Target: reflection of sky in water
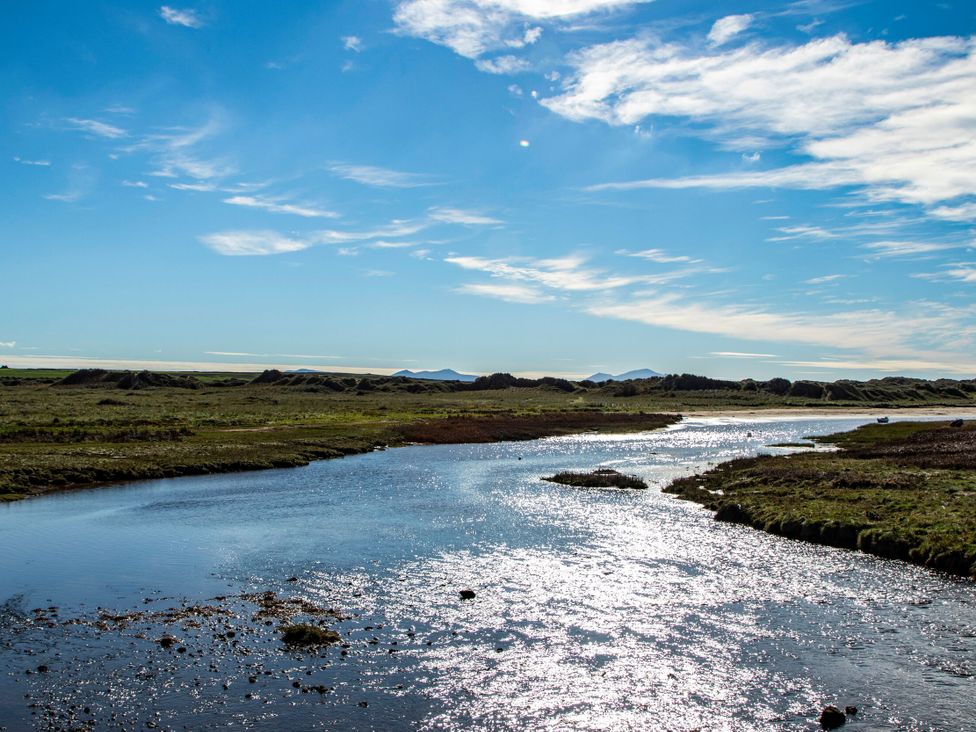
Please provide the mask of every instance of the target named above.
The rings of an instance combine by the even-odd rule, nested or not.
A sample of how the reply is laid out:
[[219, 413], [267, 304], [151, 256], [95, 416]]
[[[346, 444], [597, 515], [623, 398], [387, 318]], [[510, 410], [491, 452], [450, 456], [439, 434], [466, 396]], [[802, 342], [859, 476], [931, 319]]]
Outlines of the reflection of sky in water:
[[[33, 603], [125, 605], [150, 590], [202, 597], [230, 586], [276, 587], [293, 573], [308, 596], [383, 620], [384, 633], [416, 632], [417, 643], [403, 643], [395, 665], [368, 660], [343, 683], [427, 703], [397, 707], [400, 724], [430, 728], [747, 730], [804, 728], [823, 702], [853, 703], [865, 709], [864, 729], [963, 729], [975, 717], [976, 625], [973, 585], [885, 560], [791, 541], [715, 521], [701, 508], [658, 492], [582, 491], [539, 481], [552, 471], [610, 466], [642, 476], [655, 486], [713, 463], [779, 443], [848, 428], [868, 420], [701, 420], [641, 435], [586, 435], [523, 443], [408, 448], [320, 463], [302, 469], [157, 482], [25, 502], [0, 510], [0, 553], [15, 560], [0, 571], [5, 594], [25, 593]], [[370, 728], [334, 709], [302, 724]], [[460, 588], [475, 589], [475, 601], [458, 601]]]

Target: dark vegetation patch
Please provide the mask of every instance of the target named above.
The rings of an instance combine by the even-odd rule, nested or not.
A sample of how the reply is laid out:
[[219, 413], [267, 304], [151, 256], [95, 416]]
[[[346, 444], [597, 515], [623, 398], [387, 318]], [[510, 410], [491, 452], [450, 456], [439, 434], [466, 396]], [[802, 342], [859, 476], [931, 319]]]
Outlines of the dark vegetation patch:
[[592, 430], [601, 431], [640, 431], [660, 428], [676, 422], [679, 418], [673, 415], [637, 413], [604, 413], [588, 411], [584, 412], [562, 412], [464, 417], [451, 417], [403, 425], [397, 430], [406, 442], [433, 444], [448, 444], [527, 440]]
[[320, 626], [302, 623], [286, 625], [281, 627], [282, 639], [286, 645], [302, 647], [316, 647], [340, 642], [342, 638], [337, 632]]
[[548, 477], [544, 477], [543, 480], [569, 486], [591, 488], [647, 489], [647, 483], [636, 476], [626, 475], [612, 469], [604, 468], [588, 472], [578, 472], [564, 471]]
[[976, 577], [976, 422], [952, 428], [948, 423], [900, 423], [869, 425], [850, 432], [817, 439], [836, 443], [843, 448], [836, 452], [807, 452], [786, 456], [768, 456], [730, 461], [699, 475], [674, 481], [665, 491], [700, 503], [716, 512], [715, 519], [740, 523], [785, 536], [899, 559], [961, 575]]

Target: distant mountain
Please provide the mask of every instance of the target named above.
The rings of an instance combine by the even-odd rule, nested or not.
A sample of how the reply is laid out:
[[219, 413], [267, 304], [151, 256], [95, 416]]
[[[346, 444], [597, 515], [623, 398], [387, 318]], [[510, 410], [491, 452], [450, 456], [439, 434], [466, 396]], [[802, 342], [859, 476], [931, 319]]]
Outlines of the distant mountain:
[[610, 380], [620, 381], [634, 379], [644, 379], [664, 376], [660, 373], [646, 368], [644, 369], [638, 369], [615, 375], [600, 372], [589, 377], [588, 380], [598, 383]]
[[285, 373], [300, 374], [309, 374], [324, 373], [314, 369], [298, 368], [300, 369], [294, 369], [286, 371]]
[[430, 380], [473, 382], [478, 378], [474, 375], [462, 374], [451, 369], [444, 369], [436, 371], [421, 371], [415, 372], [404, 369], [393, 374], [393, 376], [399, 376], [417, 379]]

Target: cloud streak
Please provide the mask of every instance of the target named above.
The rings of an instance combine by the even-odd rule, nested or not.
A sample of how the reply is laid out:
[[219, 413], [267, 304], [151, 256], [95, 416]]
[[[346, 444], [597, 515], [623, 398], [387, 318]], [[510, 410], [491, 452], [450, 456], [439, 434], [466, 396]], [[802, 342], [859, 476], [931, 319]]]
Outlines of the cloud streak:
[[339, 215], [335, 212], [304, 205], [284, 203], [277, 200], [263, 197], [236, 195], [222, 200], [226, 204], [258, 209], [273, 213], [288, 214], [309, 218], [335, 218]]
[[179, 9], [164, 5], [160, 8], [159, 13], [160, 17], [168, 24], [181, 26], [196, 29], [202, 28], [204, 24], [197, 12], [191, 9]]
[[365, 185], [382, 188], [415, 188], [436, 185], [440, 183], [429, 175], [416, 173], [404, 172], [377, 166], [351, 164], [347, 163], [334, 163], [329, 166], [329, 170], [338, 177]]
[[871, 199], [922, 205], [936, 216], [970, 221], [976, 216], [976, 208], [958, 200], [976, 194], [976, 38], [942, 37], [857, 43], [840, 34], [799, 45], [764, 46], [754, 43], [739, 48], [704, 51], [694, 44], [657, 43], [641, 38], [591, 46], [569, 57], [574, 70], [560, 94], [541, 100], [552, 111], [574, 121], [597, 119], [612, 125], [632, 126], [658, 117], [684, 120], [695, 125], [688, 128], [733, 148], [740, 143], [754, 149], [757, 140], [794, 149], [807, 161], [761, 171], [740, 171], [674, 178], [654, 178], [596, 185], [589, 190], [630, 190], [644, 188], [698, 188], [727, 189], [761, 187], [825, 189], [854, 185]]

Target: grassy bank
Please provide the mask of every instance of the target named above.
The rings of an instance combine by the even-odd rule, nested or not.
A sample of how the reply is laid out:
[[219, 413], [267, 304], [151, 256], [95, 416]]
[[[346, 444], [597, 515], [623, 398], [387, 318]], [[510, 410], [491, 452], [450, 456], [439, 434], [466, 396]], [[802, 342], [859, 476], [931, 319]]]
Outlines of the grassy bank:
[[29, 379], [18, 373], [16, 383], [0, 387], [0, 500], [14, 500], [55, 490], [121, 481], [304, 465], [311, 461], [412, 443], [447, 443], [529, 439], [585, 431], [633, 431], [657, 428], [673, 422], [677, 417], [648, 412], [646, 399], [620, 403], [544, 387], [454, 393], [369, 390], [336, 391], [326, 388], [253, 384], [235, 375], [225, 377], [235, 385], [227, 387], [215, 374], [195, 388], [167, 386], [127, 390], [104, 384], [68, 386], [57, 383], [62, 373]]
[[700, 475], [676, 481], [664, 490], [716, 510], [716, 519], [740, 523], [788, 537], [895, 558], [965, 576], [976, 577], [976, 424], [968, 422], [957, 428], [947, 423], [899, 423], [870, 425], [817, 440], [839, 445], [838, 452], [804, 452], [786, 456], [768, 456], [730, 461]]

